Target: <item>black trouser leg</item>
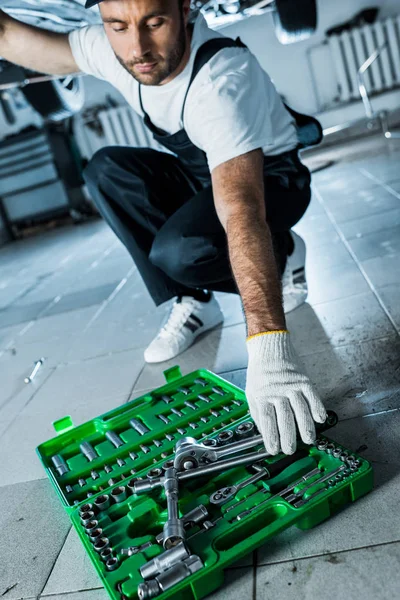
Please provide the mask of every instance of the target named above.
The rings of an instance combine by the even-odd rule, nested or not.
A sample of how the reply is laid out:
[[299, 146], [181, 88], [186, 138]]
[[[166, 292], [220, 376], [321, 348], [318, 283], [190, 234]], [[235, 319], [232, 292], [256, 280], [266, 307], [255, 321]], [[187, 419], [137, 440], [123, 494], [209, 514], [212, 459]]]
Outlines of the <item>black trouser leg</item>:
[[[191, 295], [196, 288], [238, 293], [229, 262], [226, 235], [215, 211], [211, 185], [203, 190], [188, 174], [178, 159], [171, 155], [148, 149], [110, 147], [98, 151], [86, 169], [84, 175], [90, 193], [99, 211], [131, 254], [154, 301], [158, 305], [176, 295]], [[303, 215], [310, 201], [310, 174], [298, 159], [295, 153], [265, 159], [264, 176], [267, 221], [271, 230], [278, 264], [282, 273], [293, 244], [289, 232]]]
[[[178, 209], [167, 221], [156, 235], [150, 254], [150, 260], [173, 279], [191, 287], [204, 288], [210, 290], [237, 293], [237, 287], [232, 275], [228, 254], [226, 235], [216, 213], [211, 185], [199, 192]], [[287, 257], [293, 249], [293, 242], [289, 231], [302, 217], [310, 201], [310, 175], [307, 169], [297, 158], [279, 159], [266, 159], [264, 173], [266, 214], [272, 237], [277, 262], [282, 275], [286, 264]]]
[[84, 178], [92, 199], [100, 213], [130, 253], [154, 302], [158, 305], [177, 295], [189, 295], [193, 290], [169, 277], [166, 273], [149, 260], [149, 255], [155, 236], [172, 214], [194, 195], [199, 187], [184, 171], [179, 161], [172, 155], [145, 148], [105, 147], [96, 153], [84, 172]]

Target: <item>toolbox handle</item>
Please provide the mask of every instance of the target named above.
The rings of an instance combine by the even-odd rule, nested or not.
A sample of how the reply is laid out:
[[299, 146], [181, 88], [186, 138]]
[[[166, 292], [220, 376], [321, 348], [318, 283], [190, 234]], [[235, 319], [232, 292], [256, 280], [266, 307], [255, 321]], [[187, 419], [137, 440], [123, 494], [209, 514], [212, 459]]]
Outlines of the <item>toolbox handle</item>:
[[179, 365], [176, 365], [164, 371], [164, 376], [166, 380], [167, 383], [170, 383], [179, 379], [183, 377], [182, 376], [181, 370]]
[[65, 432], [74, 428], [75, 427], [73, 422], [71, 416], [66, 416], [53, 422], [53, 426], [58, 436]]

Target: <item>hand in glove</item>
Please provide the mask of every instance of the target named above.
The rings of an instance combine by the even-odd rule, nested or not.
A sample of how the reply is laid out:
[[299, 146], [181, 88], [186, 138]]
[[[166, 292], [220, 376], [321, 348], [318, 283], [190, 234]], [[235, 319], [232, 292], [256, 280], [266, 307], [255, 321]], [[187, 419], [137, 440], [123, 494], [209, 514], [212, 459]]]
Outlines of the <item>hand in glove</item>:
[[302, 373], [297, 363], [288, 332], [276, 332], [257, 334], [247, 339], [247, 346], [249, 357], [246, 386], [246, 394], [251, 415], [259, 430], [262, 435], [267, 452], [274, 455], [281, 451], [287, 454], [293, 454], [296, 449], [296, 421], [302, 441], [308, 444], [314, 443], [316, 435], [314, 422], [323, 423], [326, 419], [326, 412], [308, 377]]

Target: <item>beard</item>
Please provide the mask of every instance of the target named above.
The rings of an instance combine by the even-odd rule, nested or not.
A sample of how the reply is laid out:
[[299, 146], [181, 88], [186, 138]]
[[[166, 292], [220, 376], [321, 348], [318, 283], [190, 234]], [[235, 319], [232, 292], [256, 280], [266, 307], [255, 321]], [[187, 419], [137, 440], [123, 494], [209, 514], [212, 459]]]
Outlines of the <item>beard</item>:
[[[158, 85], [173, 73], [177, 69], [183, 58], [186, 48], [186, 35], [183, 15], [181, 15], [180, 29], [174, 47], [168, 53], [166, 57], [154, 56], [149, 53], [140, 60], [125, 61], [119, 56], [115, 54], [118, 61], [131, 76], [141, 84], [146, 85]], [[148, 73], [141, 73], [135, 69], [135, 65], [156, 63], [154, 62], [158, 62], [152, 71]]]

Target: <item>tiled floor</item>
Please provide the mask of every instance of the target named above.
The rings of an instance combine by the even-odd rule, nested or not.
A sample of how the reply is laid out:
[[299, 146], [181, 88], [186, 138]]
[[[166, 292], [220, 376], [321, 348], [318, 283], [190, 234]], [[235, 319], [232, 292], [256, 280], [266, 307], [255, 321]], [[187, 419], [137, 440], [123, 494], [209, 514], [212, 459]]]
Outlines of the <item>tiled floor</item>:
[[[69, 413], [77, 425], [118, 405], [163, 382], [162, 370], [179, 362], [184, 373], [199, 367], [211, 368], [243, 388], [247, 360], [242, 312], [238, 297], [219, 294], [226, 324], [201, 339], [180, 358], [160, 366], [143, 365], [143, 350], [159, 326], [168, 306], [155, 311], [131, 259], [102, 221], [63, 229], [0, 248], [0, 457], [0, 597], [6, 600], [50, 598], [61, 600], [105, 600], [106, 596], [36, 457], [34, 446], [52, 436], [51, 422]], [[383, 600], [400, 596], [400, 521], [399, 514], [400, 470], [400, 266], [400, 145], [371, 138], [319, 152], [317, 157], [335, 160], [332, 166], [314, 174], [314, 197], [310, 209], [295, 229], [306, 239], [309, 302], [287, 318], [299, 356], [327, 405], [337, 411], [341, 420], [331, 436], [354, 450], [359, 449], [375, 466], [376, 490], [308, 533], [292, 527], [226, 573], [226, 585], [212, 599], [248, 599]], [[22, 383], [36, 359], [45, 357], [44, 365], [32, 385]]]

